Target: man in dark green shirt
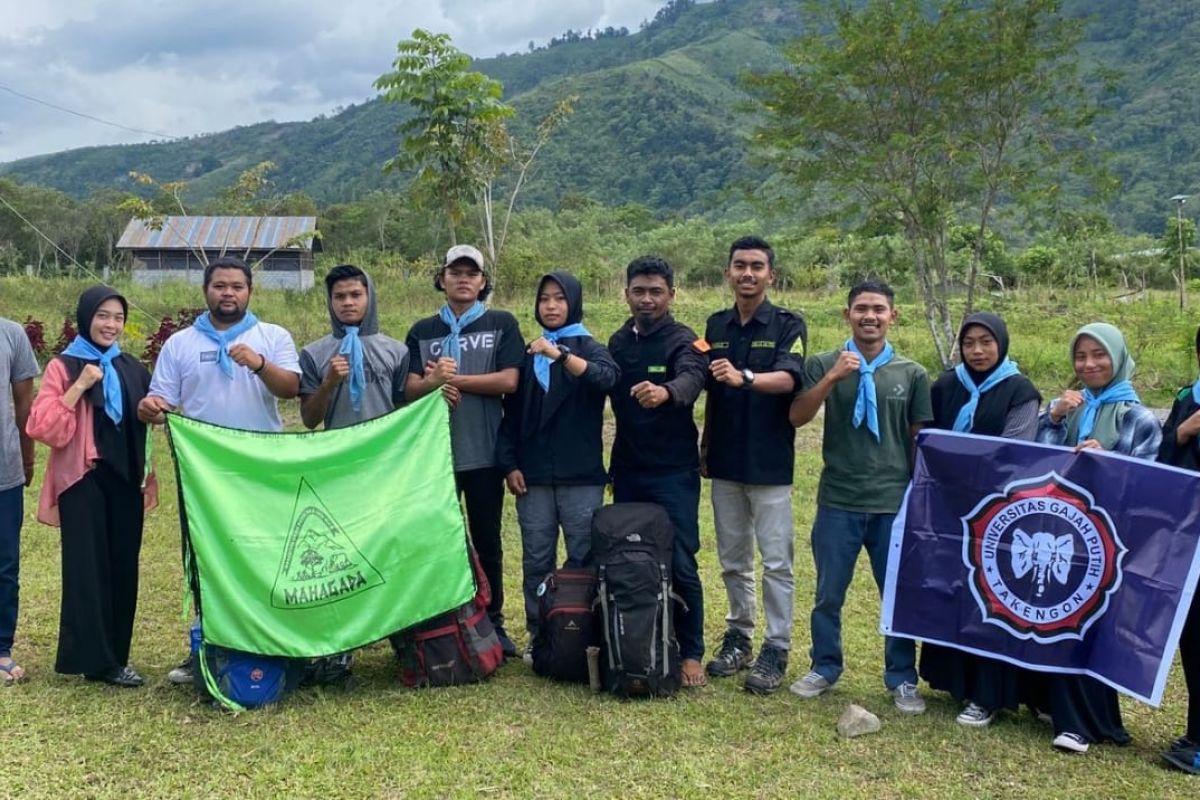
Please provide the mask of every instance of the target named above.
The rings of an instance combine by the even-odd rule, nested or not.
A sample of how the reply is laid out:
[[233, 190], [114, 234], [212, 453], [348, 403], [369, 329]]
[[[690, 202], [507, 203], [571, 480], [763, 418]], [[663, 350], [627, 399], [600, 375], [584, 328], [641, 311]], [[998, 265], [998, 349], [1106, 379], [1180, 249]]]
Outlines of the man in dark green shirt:
[[[910, 477], [915, 435], [932, 417], [929, 379], [924, 367], [895, 353], [887, 338], [887, 330], [897, 317], [892, 289], [883, 282], [865, 281], [852, 288], [844, 314], [853, 335], [839, 350], [819, 354], [806, 362], [805, 391], [793, 400], [788, 419], [798, 428], [810, 422], [824, 405], [823, 468], [818, 493], [818, 508], [812, 531], [812, 548], [817, 576], [816, 597], [811, 617], [812, 671], [791, 686], [792, 692], [807, 699], [825, 693], [842, 674], [841, 611], [860, 550], [866, 547], [877, 586], [883, 588], [891, 529]], [[887, 637], [885, 645], [885, 683], [901, 713], [920, 714], [926, 707], [918, 692], [914, 641]]]

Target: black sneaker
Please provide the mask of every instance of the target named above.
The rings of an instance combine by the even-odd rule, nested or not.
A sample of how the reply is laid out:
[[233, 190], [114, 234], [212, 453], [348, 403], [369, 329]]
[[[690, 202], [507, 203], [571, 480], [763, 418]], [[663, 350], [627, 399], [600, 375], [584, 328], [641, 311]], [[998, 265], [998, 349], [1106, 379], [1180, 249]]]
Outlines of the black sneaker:
[[495, 631], [502, 648], [503, 656], [505, 659], [516, 658], [519, 652], [515, 644], [511, 639], [502, 625], [495, 625]]
[[716, 677], [729, 677], [750, 666], [753, 654], [750, 640], [739, 632], [731, 629], [726, 631], [721, 645], [715, 657], [706, 666], [706, 670], [709, 675]]
[[773, 693], [781, 686], [787, 669], [788, 659], [788, 652], [779, 648], [769, 645], [764, 645], [760, 653], [744, 683], [744, 688], [754, 694], [765, 695]]

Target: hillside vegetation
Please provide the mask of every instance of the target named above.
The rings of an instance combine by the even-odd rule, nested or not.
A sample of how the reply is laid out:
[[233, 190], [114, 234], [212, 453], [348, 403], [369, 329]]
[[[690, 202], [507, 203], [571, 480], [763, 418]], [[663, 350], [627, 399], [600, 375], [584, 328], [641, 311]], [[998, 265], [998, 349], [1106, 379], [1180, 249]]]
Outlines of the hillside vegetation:
[[[545, 151], [525, 201], [554, 209], [565, 198], [581, 196], [610, 205], [638, 202], [660, 213], [728, 218], [748, 215], [756, 186], [769, 176], [749, 162], [743, 137], [752, 125], [738, 75], [780, 63], [777, 46], [801, 31], [800, 4], [791, 0], [726, 0], [696, 5], [687, 0], [673, 0], [648, 27], [634, 33], [593, 38], [574, 36], [547, 48], [476, 61], [476, 68], [502, 81], [524, 125], [532, 124], [561, 97], [579, 94], [577, 109]], [[1200, 183], [1200, 104], [1194, 90], [1195, 63], [1200, 52], [1200, 5], [1176, 0], [1066, 0], [1065, 13], [1090, 18], [1080, 56], [1088, 67], [1113, 71], [1119, 75], [1105, 104], [1109, 112], [1091, 131], [1097, 156], [1112, 150], [1111, 168], [1122, 185], [1107, 207], [1119, 230], [1160, 233], [1170, 197]], [[258, 124], [173, 142], [79, 149], [0, 165], [0, 173], [82, 197], [103, 189], [131, 189], [126, 173], [137, 168], [162, 180], [188, 179], [195, 200], [209, 198], [246, 168], [265, 160], [276, 162], [279, 188], [309, 194], [319, 205], [356, 200], [374, 189], [401, 189], [407, 176], [385, 176], [380, 167], [395, 150], [400, 111], [375, 99], [308, 122]]]

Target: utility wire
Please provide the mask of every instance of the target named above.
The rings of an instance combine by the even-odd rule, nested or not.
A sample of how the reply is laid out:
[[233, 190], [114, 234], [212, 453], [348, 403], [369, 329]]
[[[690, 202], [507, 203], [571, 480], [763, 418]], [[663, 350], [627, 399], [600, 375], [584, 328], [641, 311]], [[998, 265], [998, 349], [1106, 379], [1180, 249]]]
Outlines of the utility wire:
[[136, 133], [144, 134], [164, 139], [178, 139], [182, 137], [169, 134], [132, 127], [117, 123], [58, 105], [18, 91], [10, 87], [0, 84], [0, 89], [28, 101], [59, 111], [116, 128]]
[[[44, 233], [11, 204], [1, 193], [0, 201], [3, 205], [77, 267], [100, 283], [104, 283], [104, 278], [83, 265], [61, 247], [51, 238]], [[129, 305], [143, 314], [152, 322], [160, 322], [160, 317], [152, 314], [127, 298], [125, 299]]]

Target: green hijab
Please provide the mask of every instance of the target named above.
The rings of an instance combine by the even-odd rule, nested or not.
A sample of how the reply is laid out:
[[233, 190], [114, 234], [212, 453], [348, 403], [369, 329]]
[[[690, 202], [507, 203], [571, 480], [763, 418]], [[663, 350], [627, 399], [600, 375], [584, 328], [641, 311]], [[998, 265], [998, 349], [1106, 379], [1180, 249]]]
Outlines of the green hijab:
[[[1129, 353], [1123, 336], [1119, 329], [1110, 324], [1097, 322], [1086, 325], [1079, 329], [1071, 340], [1070, 351], [1072, 361], [1078, 340], [1085, 336], [1093, 339], [1099, 343], [1110, 357], [1113, 365], [1113, 377], [1103, 390], [1097, 393], [1103, 402], [1096, 412], [1093, 429], [1088, 438], [1096, 439], [1106, 451], [1115, 448], [1119, 439], [1119, 426], [1129, 408], [1137, 403], [1122, 399], [1106, 400], [1104, 395], [1122, 383], [1127, 383], [1132, 377], [1136, 363]], [[1067, 446], [1077, 445], [1079, 424], [1087, 405], [1082, 405], [1067, 415]]]

